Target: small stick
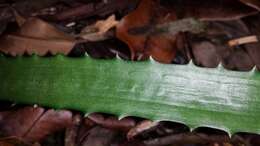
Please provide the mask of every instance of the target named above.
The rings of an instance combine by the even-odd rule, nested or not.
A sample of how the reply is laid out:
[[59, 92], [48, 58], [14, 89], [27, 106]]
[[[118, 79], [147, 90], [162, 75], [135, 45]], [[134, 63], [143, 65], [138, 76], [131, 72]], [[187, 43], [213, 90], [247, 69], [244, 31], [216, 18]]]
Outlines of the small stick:
[[249, 36], [243, 37], [236, 39], [230, 40], [228, 43], [229, 46], [232, 47], [245, 44], [254, 43], [258, 42], [259, 41], [257, 37], [258, 36], [252, 35], [254, 36]]

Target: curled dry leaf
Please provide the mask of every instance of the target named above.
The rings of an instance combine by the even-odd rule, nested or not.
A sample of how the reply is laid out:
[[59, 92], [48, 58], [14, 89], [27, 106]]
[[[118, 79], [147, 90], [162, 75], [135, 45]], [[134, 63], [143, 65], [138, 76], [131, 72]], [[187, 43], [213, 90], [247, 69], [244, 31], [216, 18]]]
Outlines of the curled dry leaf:
[[158, 125], [158, 122], [154, 122], [147, 120], [145, 120], [141, 122], [131, 129], [130, 130], [127, 134], [127, 138], [130, 139], [132, 139], [139, 134], [145, 131], [155, 127]]
[[22, 55], [26, 53], [30, 54], [30, 55], [34, 53], [38, 55], [43, 56], [47, 54], [48, 53], [55, 54], [59, 53], [67, 55], [72, 49], [76, 43], [76, 40], [71, 36], [61, 31], [60, 31], [53, 26], [37, 18], [31, 17], [33, 18], [28, 18], [17, 32], [3, 36], [0, 40], [0, 51], [13, 56], [20, 55]]
[[94, 16], [99, 16], [103, 17], [109, 15], [113, 13], [119, 12], [121, 15], [121, 12], [127, 13], [128, 12], [134, 7], [135, 7], [139, 0], [109, 0], [105, 1], [92, 1], [86, 4], [81, 4], [70, 9], [66, 10], [63, 11], [53, 16], [53, 19], [57, 21], [69, 21], [69, 20], [73, 21]]
[[131, 118], [124, 118], [120, 120], [118, 120], [118, 118], [110, 116], [108, 117], [104, 117], [103, 115], [99, 114], [92, 114], [88, 116], [88, 120], [89, 119], [98, 124], [102, 126], [107, 128], [114, 129], [118, 130], [127, 131], [135, 126], [136, 124], [135, 120]]
[[115, 15], [111, 15], [111, 16], [106, 19], [107, 20], [102, 20], [98, 21], [93, 25], [87, 26], [84, 28], [83, 28], [81, 32], [78, 36], [82, 38], [87, 41], [99, 41], [104, 40], [108, 38], [107, 32], [112, 28], [116, 26], [118, 23], [118, 21], [116, 21]]
[[[131, 52], [131, 57], [133, 61], [137, 58], [146, 58], [150, 55], [156, 60], [161, 62], [168, 63], [172, 62], [174, 58], [177, 51], [184, 49], [176, 43], [178, 39], [182, 38], [180, 33], [176, 33], [173, 36], [168, 29], [169, 33], [157, 34], [151, 34], [147, 33], [152, 29], [160, 24], [179, 21], [177, 18], [188, 18], [192, 17], [201, 20], [229, 20], [242, 18], [242, 17], [258, 13], [257, 10], [244, 4], [237, 0], [218, 0], [209, 2], [204, 0], [194, 1], [195, 0], [172, 1], [144, 0], [142, 0], [136, 10], [132, 12], [121, 20], [117, 27], [117, 37], [123, 41], [128, 44]], [[178, 27], [172, 30], [179, 30], [179, 32], [183, 32], [182, 27]], [[178, 26], [186, 26], [185, 23]]]
[[[201, 20], [214, 21], [219, 20], [217, 21], [239, 19], [246, 16], [252, 15], [258, 13], [258, 10], [248, 6], [238, 0], [216, 0], [212, 1], [202, 0], [195, 0], [197, 1], [191, 0], [180, 0], [178, 1], [165, 1], [164, 4], [165, 7], [170, 8], [176, 11], [178, 18], [185, 18], [189, 17], [196, 18]], [[248, 0], [240, 0], [244, 2]]]
[[1, 138], [0, 141], [0, 146], [36, 146], [36, 144], [31, 144], [27, 143], [20, 139], [16, 137], [8, 137], [4, 138]]
[[158, 6], [160, 1], [142, 0], [136, 10], [132, 12], [128, 15], [123, 18], [117, 26], [117, 30], [116, 34], [118, 38], [127, 43], [130, 49], [131, 53], [131, 58], [132, 60], [149, 57], [150, 55], [160, 62], [169, 63], [172, 61], [175, 56], [177, 48], [177, 43], [176, 42], [178, 34], [173, 36], [169, 37], [170, 34], [161, 34], [151, 35], [147, 33], [154, 25], [166, 23], [177, 19], [175, 13], [169, 11], [169, 10], [159, 7]]
[[[17, 110], [10, 111], [6, 112], [8, 113], [7, 115], [5, 111], [3, 118], [1, 118], [0, 123], [0, 131], [1, 131], [3, 135], [10, 136], [15, 136], [24, 140], [27, 142], [34, 142], [38, 141], [42, 139], [47, 135], [62, 129], [70, 125], [71, 123], [72, 113], [68, 111], [62, 111], [64, 110], [59, 111], [49, 110], [46, 111], [42, 108], [25, 107]], [[0, 115], [2, 114], [1, 112]]]
[[189, 39], [194, 61], [196, 65], [207, 67], [217, 67], [221, 63], [226, 68], [232, 70], [248, 71], [252, 69], [255, 64], [249, 54], [249, 49], [245, 48], [246, 47], [242, 45], [233, 47], [228, 46], [228, 42], [231, 40], [251, 35], [247, 27], [243, 22], [239, 20], [234, 21], [216, 22], [211, 22], [208, 24], [207, 35], [201, 36], [189, 35]]
[[67, 146], [75, 146], [76, 144], [76, 142], [78, 131], [80, 127], [80, 125], [82, 121], [82, 117], [79, 115], [74, 115], [72, 121], [72, 125], [66, 128], [65, 137], [64, 145]]
[[173, 144], [181, 145], [196, 144], [204, 144], [220, 142], [222, 143], [225, 142], [229, 142], [230, 140], [228, 137], [216, 135], [208, 135], [196, 133], [183, 133], [181, 134], [176, 134], [167, 136], [154, 139], [144, 141], [145, 145], [150, 146], [163, 146]]
[[[254, 43], [246, 44], [246, 46], [245, 44], [246, 50], [252, 59], [254, 63], [258, 69], [259, 71], [260, 69], [260, 41], [256, 42], [258, 43]], [[252, 34], [253, 35], [260, 36], [260, 28], [259, 26], [260, 16], [259, 14], [255, 16], [253, 16], [251, 17], [246, 19], [245, 21], [249, 29]]]
[[104, 146], [113, 145], [113, 141], [115, 140], [119, 133], [116, 131], [112, 131], [114, 130], [107, 129], [97, 126], [88, 131], [88, 135], [87, 136], [79, 145], [86, 146]]
[[258, 10], [260, 10], [260, 1], [258, 0], [239, 0], [249, 6], [254, 8]]

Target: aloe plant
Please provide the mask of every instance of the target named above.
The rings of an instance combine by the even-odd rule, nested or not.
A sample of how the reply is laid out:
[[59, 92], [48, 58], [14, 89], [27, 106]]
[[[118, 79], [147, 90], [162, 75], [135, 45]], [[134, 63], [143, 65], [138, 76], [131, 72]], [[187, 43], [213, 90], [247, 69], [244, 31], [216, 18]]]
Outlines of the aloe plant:
[[89, 57], [77, 58], [71, 58], [60, 55], [54, 57], [44, 58], [38, 56], [9, 58], [2, 56], [0, 58], [0, 100], [6, 100], [18, 103], [35, 104], [57, 109], [72, 109], [81, 111], [85, 113], [100, 112], [114, 114], [121, 118], [127, 116], [135, 116], [142, 117], [157, 121], [161, 121], [166, 120], [184, 123], [193, 129], [199, 127], [211, 127], [224, 130], [231, 134], [238, 132], [247, 132], [260, 133], [260, 73], [254, 70], [250, 72], [241, 72], [229, 71], [220, 66], [217, 68], [200, 68], [194, 65], [192, 62], [188, 65], [170, 65], [158, 63], [152, 60], [143, 62], [136, 62], [124, 61], [119, 59], [105, 60], [96, 60]]

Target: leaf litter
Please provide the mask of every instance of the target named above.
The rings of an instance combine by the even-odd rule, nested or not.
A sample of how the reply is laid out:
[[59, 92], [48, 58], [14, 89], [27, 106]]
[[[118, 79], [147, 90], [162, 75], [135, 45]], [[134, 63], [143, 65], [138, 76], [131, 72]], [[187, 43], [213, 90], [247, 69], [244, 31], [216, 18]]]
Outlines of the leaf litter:
[[[16, 20], [20, 25], [13, 34], [8, 32], [8, 26], [14, 22], [14, 15], [8, 6], [0, 10], [0, 51], [11, 56], [36, 54], [42, 56], [60, 54], [68, 55], [77, 49], [78, 44], [83, 44], [83, 50], [78, 53], [92, 52], [90, 56], [94, 54], [100, 58], [115, 57], [116, 54], [123, 56], [122, 58], [134, 60], [146, 60], [151, 56], [156, 60], [162, 63], [176, 63], [193, 61], [198, 65], [204, 67], [216, 67], [221, 62], [225, 68], [232, 70], [251, 70], [255, 65], [260, 68], [260, 57], [258, 36], [260, 32], [258, 25], [260, 18], [258, 13], [260, 4], [257, 0], [218, 0], [209, 2], [201, 0], [196, 2], [191, 0], [177, 1], [142, 0], [137, 2], [109, 0], [105, 2], [98, 2], [59, 0], [52, 1], [46, 0], [39, 2], [27, 0], [23, 2], [14, 0], [13, 8], [26, 17], [24, 24], [16, 16]], [[165, 145], [194, 143], [206, 145], [223, 145], [227, 146], [234, 145], [260, 145], [256, 134], [239, 133], [230, 139], [224, 134], [210, 136], [207, 131], [202, 134], [190, 133], [185, 127], [175, 124], [182, 128], [178, 134], [157, 130], [163, 129], [172, 124], [165, 124], [157, 123], [146, 130], [148, 126], [142, 126], [147, 120], [134, 117], [127, 119], [119, 120], [111, 115], [97, 114], [84, 118], [76, 116], [73, 123], [72, 116], [75, 112], [47, 110], [40, 107], [16, 107], [12, 110], [2, 111], [0, 115], [0, 122], [1, 134], [8, 138], [0, 139], [0, 143], [11, 146], [22, 145], [28, 145], [28, 141], [34, 145], [41, 145], [36, 141], [44, 141], [44, 139], [52, 139], [51, 134], [66, 128], [68, 132], [65, 136], [65, 145], [72, 146], [77, 144], [82, 145], [117, 145]], [[191, 25], [181, 22], [187, 18], [192, 18], [196, 21], [206, 24], [206, 30], [194, 33]], [[66, 26], [61, 26], [68, 22], [77, 20], [73, 29], [81, 29], [80, 33], [67, 33], [53, 24], [59, 25], [66, 30]], [[52, 13], [36, 13], [40, 9], [44, 9], [52, 6], [61, 6], [61, 12]], [[114, 46], [101, 49], [103, 45]], [[176, 22], [180, 22], [179, 26], [174, 26]], [[246, 37], [252, 37], [248, 40], [244, 41]], [[39, 14], [40, 18], [30, 16], [37, 16]], [[155, 135], [159, 136], [155, 138], [151, 138]], [[159, 26], [163, 28], [158, 31]], [[69, 143], [72, 138], [74, 142]], [[176, 131], [176, 127], [171, 129]], [[126, 135], [130, 137], [128, 141]], [[215, 130], [211, 129], [209, 133]]]

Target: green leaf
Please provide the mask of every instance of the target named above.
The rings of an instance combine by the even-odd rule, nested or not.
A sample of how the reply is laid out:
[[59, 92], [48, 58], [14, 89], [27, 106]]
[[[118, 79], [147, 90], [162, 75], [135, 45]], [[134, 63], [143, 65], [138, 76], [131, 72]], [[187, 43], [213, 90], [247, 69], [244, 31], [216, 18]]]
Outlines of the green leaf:
[[37, 104], [58, 109], [72, 109], [81, 111], [85, 113], [98, 112], [110, 113], [120, 116], [135, 116], [147, 118], [158, 121], [167, 120], [179, 122], [186, 124], [192, 128], [204, 126], [222, 129], [230, 133], [239, 132], [247, 132], [260, 133], [260, 73], [255, 71], [247, 72], [240, 72], [228, 71], [221, 67], [214, 69], [196, 67], [192, 63], [188, 65], [172, 65], [160, 64], [154, 61], [140, 62], [130, 62], [117, 59], [111, 60], [96, 60], [88, 57], [78, 58], [70, 58], [62, 56], [43, 58], [35, 56], [29, 57], [8, 58], [1, 56], [0, 61], [0, 99], [11, 101], [18, 103]]

